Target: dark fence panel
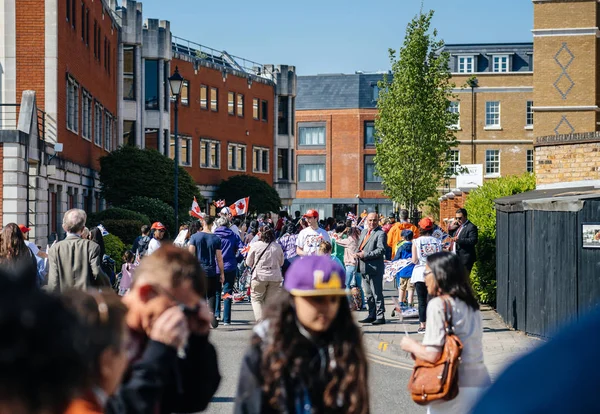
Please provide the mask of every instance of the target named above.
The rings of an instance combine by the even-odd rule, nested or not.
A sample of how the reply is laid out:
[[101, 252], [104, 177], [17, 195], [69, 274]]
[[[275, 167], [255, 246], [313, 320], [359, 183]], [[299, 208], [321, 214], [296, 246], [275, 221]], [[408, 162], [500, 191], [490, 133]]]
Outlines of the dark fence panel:
[[582, 248], [582, 240], [581, 223], [600, 223], [600, 200], [590, 200], [585, 202], [584, 207], [580, 213], [580, 223], [578, 227], [577, 245], [581, 252], [579, 264], [578, 295], [578, 310], [580, 315], [588, 312], [590, 308], [600, 304], [600, 249], [587, 249]]
[[510, 214], [509, 225], [509, 250], [508, 259], [509, 275], [508, 298], [508, 305], [507, 314], [512, 327], [521, 330], [526, 330], [526, 294], [527, 290], [526, 279], [527, 264], [526, 243], [527, 238], [526, 227], [526, 212], [519, 212]]
[[508, 298], [509, 276], [509, 269], [508, 265], [509, 261], [509, 236], [509, 213], [497, 211], [496, 218], [497, 229], [496, 246], [497, 280], [496, 303], [497, 311], [508, 325], [514, 327], [511, 321], [508, 317]]

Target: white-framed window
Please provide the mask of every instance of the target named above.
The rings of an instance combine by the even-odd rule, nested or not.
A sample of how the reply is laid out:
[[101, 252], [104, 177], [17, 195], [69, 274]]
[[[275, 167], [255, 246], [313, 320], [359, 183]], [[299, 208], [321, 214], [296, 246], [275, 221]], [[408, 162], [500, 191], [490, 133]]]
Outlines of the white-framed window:
[[114, 130], [114, 119], [112, 115], [107, 111], [104, 116], [104, 147], [106, 151], [111, 151], [112, 147], [112, 143]]
[[451, 128], [458, 129], [460, 129], [460, 102], [458, 101], [451, 101], [448, 108], [448, 111], [453, 114], [457, 114], [457, 119], [455, 124], [451, 125]]
[[495, 149], [493, 150], [486, 150], [485, 167], [485, 176], [500, 176], [500, 151]]
[[[179, 146], [179, 165], [184, 166], [192, 166], [192, 139], [190, 136], [182, 135], [178, 134]], [[175, 136], [171, 134], [169, 145], [169, 158], [174, 159], [175, 153]]]
[[487, 127], [500, 127], [500, 101], [486, 101], [485, 125]]
[[74, 79], [69, 76], [67, 83], [67, 129], [77, 134], [78, 134], [79, 130], [79, 84]]
[[92, 98], [90, 94], [86, 91], [82, 89], [82, 136], [84, 139], [91, 140], [92, 136]]
[[102, 148], [103, 138], [102, 130], [103, 124], [103, 109], [102, 105], [97, 102], [95, 103], [94, 122], [94, 144]]
[[381, 177], [379, 177], [376, 173], [375, 164], [373, 163], [368, 163], [366, 164], [365, 165], [365, 182], [370, 183], [379, 183], [383, 181]]
[[509, 72], [509, 56], [507, 55], [493, 55], [492, 59], [493, 63], [493, 72], [500, 73]]
[[533, 110], [533, 101], [527, 101], [526, 104], [526, 126], [533, 126], [533, 115], [534, 117]]
[[309, 127], [304, 127], [300, 126], [299, 129], [299, 145], [318, 145], [325, 146], [325, 134], [326, 136], [325, 126]]
[[301, 182], [325, 182], [325, 164], [298, 164], [298, 180]]
[[474, 73], [475, 71], [475, 57], [473, 56], [458, 56], [458, 73]]
[[203, 168], [220, 169], [220, 142], [218, 141], [207, 139], [200, 139], [200, 167]]
[[533, 149], [529, 149], [526, 153], [526, 168], [527, 172], [534, 172], [534, 151]]
[[228, 146], [228, 170], [235, 171], [246, 171], [246, 150], [247, 146], [243, 144], [230, 143]]
[[452, 149], [448, 151], [448, 176], [456, 176], [458, 168], [459, 168], [460, 164], [460, 151], [457, 149]]
[[258, 173], [269, 173], [269, 149], [264, 147], [253, 147], [253, 172]]

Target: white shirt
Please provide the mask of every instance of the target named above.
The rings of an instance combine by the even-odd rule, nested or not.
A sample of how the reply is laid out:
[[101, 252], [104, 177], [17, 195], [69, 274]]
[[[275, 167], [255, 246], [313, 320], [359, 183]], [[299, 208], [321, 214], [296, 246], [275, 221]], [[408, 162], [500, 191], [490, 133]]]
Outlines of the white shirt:
[[317, 254], [318, 249], [319, 245], [322, 241], [326, 241], [330, 242], [330, 238], [328, 234], [324, 229], [318, 228], [315, 230], [311, 227], [307, 227], [300, 232], [296, 242], [296, 246], [301, 248], [306, 255], [313, 255]]
[[427, 257], [435, 253], [442, 251], [442, 246], [440, 241], [436, 238], [432, 236], [422, 236], [413, 241], [413, 245], [416, 247], [419, 264], [415, 265], [410, 282], [411, 283], [424, 282], [424, 274]]
[[146, 257], [150, 255], [160, 247], [161, 245], [160, 241], [154, 238], [153, 237], [149, 243], [148, 248], [146, 253]]

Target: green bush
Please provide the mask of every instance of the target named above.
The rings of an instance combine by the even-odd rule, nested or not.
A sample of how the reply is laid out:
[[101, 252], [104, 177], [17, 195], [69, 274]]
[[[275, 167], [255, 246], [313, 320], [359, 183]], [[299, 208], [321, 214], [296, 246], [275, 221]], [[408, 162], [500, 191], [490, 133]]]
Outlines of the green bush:
[[148, 223], [137, 220], [124, 220], [106, 219], [102, 223], [108, 232], [116, 236], [123, 241], [127, 243], [133, 243], [134, 239], [141, 234], [141, 228], [144, 224]]
[[264, 180], [250, 175], [239, 174], [222, 181], [215, 194], [215, 199], [224, 199], [228, 205], [235, 203], [238, 200], [246, 197], [250, 197], [248, 209], [250, 214], [272, 212], [278, 212], [283, 204], [277, 191], [268, 183]]
[[472, 285], [480, 302], [495, 305], [496, 297], [496, 213], [494, 200], [503, 197], [530, 191], [535, 189], [535, 176], [529, 173], [519, 176], [510, 176], [488, 181], [482, 186], [474, 190], [468, 195], [465, 204], [469, 220], [477, 226], [479, 239], [476, 247], [477, 259], [471, 275]]
[[[177, 229], [175, 229], [174, 218], [174, 209], [169, 205], [159, 199], [141, 196], [136, 196], [120, 207], [142, 213], [148, 217], [150, 221], [150, 224], [157, 221], [161, 222], [167, 227], [167, 231], [172, 235], [177, 235]], [[183, 219], [188, 216], [183, 216], [182, 219]]]
[[89, 213], [87, 216], [86, 226], [90, 228], [104, 223], [107, 219], [114, 220], [135, 220], [150, 225], [150, 221], [149, 217], [136, 211], [116, 207], [112, 207], [103, 211], [94, 213]]
[[126, 249], [126, 245], [118, 237], [113, 234], [108, 235], [104, 236], [103, 241], [104, 241], [105, 249], [106, 254], [110, 256], [116, 263], [115, 268], [116, 273], [120, 272], [123, 262], [122, 257]]

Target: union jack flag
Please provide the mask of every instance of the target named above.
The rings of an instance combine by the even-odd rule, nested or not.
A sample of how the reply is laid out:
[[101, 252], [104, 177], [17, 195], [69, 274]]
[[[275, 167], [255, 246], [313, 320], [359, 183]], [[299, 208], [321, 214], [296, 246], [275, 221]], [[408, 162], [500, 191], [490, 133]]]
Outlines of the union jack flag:
[[349, 220], [355, 221], [357, 220], [357, 216], [353, 213], [352, 212], [348, 212], [346, 218]]
[[240, 251], [241, 254], [245, 256], [246, 256], [250, 249], [250, 245], [248, 244], [249, 245], [245, 245]]
[[218, 208], [222, 208], [225, 207], [225, 203], [226, 204], [225, 200], [217, 200], [212, 203]]

